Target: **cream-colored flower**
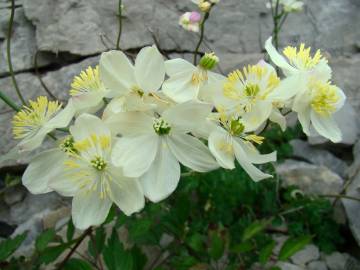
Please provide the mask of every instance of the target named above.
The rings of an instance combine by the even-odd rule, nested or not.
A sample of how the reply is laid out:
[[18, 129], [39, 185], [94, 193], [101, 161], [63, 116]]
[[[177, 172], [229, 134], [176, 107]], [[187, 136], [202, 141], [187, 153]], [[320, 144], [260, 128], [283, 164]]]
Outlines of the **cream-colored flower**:
[[199, 13], [195, 11], [191, 12], [186, 12], [180, 16], [179, 21], [179, 25], [183, 27], [185, 30], [193, 32], [199, 32], [200, 27], [201, 17], [200, 13]]

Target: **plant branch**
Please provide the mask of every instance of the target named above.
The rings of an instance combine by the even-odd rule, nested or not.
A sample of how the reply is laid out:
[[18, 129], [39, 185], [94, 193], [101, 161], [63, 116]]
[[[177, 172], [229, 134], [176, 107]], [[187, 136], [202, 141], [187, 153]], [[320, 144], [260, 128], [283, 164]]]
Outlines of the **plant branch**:
[[11, 0], [11, 12], [8, 26], [7, 41], [7, 46], [6, 50], [7, 52], [7, 58], [8, 66], [12, 81], [14, 87], [19, 98], [23, 105], [26, 105], [25, 99], [23, 97], [18, 86], [13, 69], [11, 57], [11, 40], [13, 24], [14, 20], [15, 8], [15, 0]]
[[83, 233], [78, 239], [76, 242], [76, 243], [70, 251], [65, 258], [59, 265], [57, 269], [58, 270], [64, 269], [63, 268], [68, 260], [69, 260], [79, 246], [86, 237], [92, 233], [92, 229], [91, 227], [84, 231]]
[[119, 28], [116, 44], [116, 49], [119, 50], [120, 50], [120, 40], [122, 32], [122, 0], [119, 0], [118, 3], [118, 16]]
[[0, 98], [10, 107], [15, 111], [19, 111], [20, 109], [20, 107], [9, 97], [2, 92], [0, 90]]
[[324, 195], [319, 195], [319, 197], [327, 197], [331, 198], [344, 199], [354, 200], [360, 202], [360, 198], [355, 197], [351, 196], [344, 195], [340, 194], [326, 194]]
[[195, 65], [197, 65], [197, 58], [198, 52], [200, 48], [202, 42], [204, 38], [205, 24], [210, 15], [210, 13], [212, 6], [211, 6], [209, 10], [205, 14], [203, 19], [200, 25], [200, 37], [194, 52], [194, 56], [193, 63]]

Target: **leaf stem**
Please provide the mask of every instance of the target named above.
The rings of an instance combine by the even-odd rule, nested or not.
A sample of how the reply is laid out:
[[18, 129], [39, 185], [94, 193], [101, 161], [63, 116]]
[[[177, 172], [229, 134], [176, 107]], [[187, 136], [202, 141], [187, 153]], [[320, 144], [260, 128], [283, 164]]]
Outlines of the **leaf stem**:
[[18, 96], [23, 105], [26, 105], [25, 99], [23, 97], [18, 86], [13, 69], [11, 57], [11, 40], [13, 24], [14, 20], [15, 8], [15, 0], [11, 0], [11, 12], [8, 26], [7, 41], [7, 49], [6, 47], [7, 54], [7, 58], [8, 66], [12, 81], [13, 85]]
[[120, 50], [120, 40], [122, 32], [122, 0], [119, 0], [118, 3], [118, 16], [119, 28], [116, 44], [116, 49], [119, 50]]
[[0, 98], [10, 107], [15, 111], [19, 111], [20, 109], [20, 107], [9, 97], [2, 92], [0, 90]]
[[208, 11], [209, 12], [206, 12], [202, 21], [200, 25], [200, 37], [195, 49], [194, 54], [193, 63], [196, 67], [197, 63], [197, 57], [199, 49], [203, 41], [204, 37], [205, 26], [205, 22], [206, 22], [210, 15], [210, 12], [213, 5], [212, 5]]

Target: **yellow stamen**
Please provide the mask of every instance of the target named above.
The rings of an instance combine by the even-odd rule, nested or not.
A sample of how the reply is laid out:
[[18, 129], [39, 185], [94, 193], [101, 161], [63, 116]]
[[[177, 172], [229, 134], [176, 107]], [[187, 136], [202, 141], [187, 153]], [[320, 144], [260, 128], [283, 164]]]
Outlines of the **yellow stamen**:
[[340, 99], [340, 97], [337, 91], [337, 87], [333, 85], [332, 86], [330, 82], [325, 83], [318, 81], [312, 84], [312, 92], [313, 96], [312, 100], [311, 105], [314, 111], [321, 115], [326, 116], [327, 116], [335, 112], [337, 108], [337, 106], [336, 106]]
[[43, 96], [39, 96], [36, 101], [29, 101], [30, 106], [24, 106], [22, 110], [17, 113], [13, 118], [12, 125], [13, 123], [13, 134], [15, 139], [20, 139], [32, 135], [38, 131], [42, 125], [49, 121], [61, 108], [61, 104], [57, 101], [48, 101], [47, 97]]
[[245, 140], [254, 142], [255, 143], [260, 145], [261, 144], [262, 144], [265, 138], [264, 137], [253, 134], [245, 136]]
[[201, 68], [199, 68], [192, 74], [191, 83], [196, 86], [197, 86], [207, 81], [208, 80], [208, 76], [207, 71]]
[[104, 89], [104, 87], [100, 79], [99, 72], [99, 67], [97, 66], [93, 68], [89, 66], [85, 71], [81, 71], [80, 75], [79, 76], [75, 76], [71, 85], [70, 95], [73, 96], [77, 96], [86, 93], [94, 91], [100, 91]]
[[298, 49], [295, 47], [287, 47], [283, 50], [283, 54], [287, 57], [290, 63], [291, 64], [298, 68], [310, 69], [317, 65], [323, 58], [323, 57], [320, 50], [317, 50], [314, 56], [310, 55], [311, 51], [311, 47], [305, 48], [305, 44], [302, 43]]

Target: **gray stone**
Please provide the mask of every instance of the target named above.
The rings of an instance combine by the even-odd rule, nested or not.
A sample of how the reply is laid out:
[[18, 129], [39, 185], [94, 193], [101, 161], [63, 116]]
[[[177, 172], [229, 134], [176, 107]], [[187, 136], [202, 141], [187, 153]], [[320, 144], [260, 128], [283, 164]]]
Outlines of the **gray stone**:
[[275, 255], [279, 255], [281, 249], [283, 245], [289, 237], [285, 235], [279, 234], [277, 235], [273, 235], [273, 239], [276, 243], [275, 248], [274, 246], [273, 252]]
[[343, 184], [343, 180], [335, 173], [331, 171], [326, 167], [313, 165], [307, 163], [290, 160], [286, 160], [285, 162], [280, 164], [276, 166], [276, 170], [279, 175], [282, 179], [282, 185], [286, 187], [288, 186], [295, 185], [299, 187], [303, 191], [308, 194], [336, 194], [340, 192], [342, 188]]
[[326, 264], [330, 270], [359, 270], [360, 266], [359, 261], [349, 255], [349, 254], [337, 252], [335, 252], [330, 255], [326, 256], [325, 255], [325, 260]]
[[283, 270], [304, 270], [305, 268], [299, 266], [286, 262], [279, 262], [275, 265], [279, 267]]
[[310, 262], [307, 266], [307, 269], [310, 270], [328, 270], [328, 269], [325, 262], [321, 261], [312, 261], [314, 262]]
[[10, 206], [14, 204], [22, 201], [26, 195], [26, 191], [24, 187], [20, 186], [16, 187], [15, 187], [8, 191], [3, 195], [3, 199], [6, 204]]
[[305, 141], [299, 140], [297, 139], [290, 142], [293, 148], [293, 155], [299, 157], [303, 158], [307, 160], [316, 165], [325, 166], [336, 173], [341, 177], [345, 177], [348, 167], [346, 163], [329, 152], [325, 150], [319, 149], [315, 147], [310, 145]]
[[[11, 39], [11, 52], [13, 69], [15, 72], [28, 69], [33, 68], [34, 64], [34, 58], [36, 51], [35, 29], [33, 25], [28, 21], [24, 15], [24, 9], [20, 7], [15, 9], [15, 12], [13, 28]], [[6, 50], [7, 48], [6, 39], [2, 41], [0, 40], [0, 75], [4, 75], [9, 71], [8, 67]], [[8, 29], [8, 21], [10, 14], [10, 9], [0, 9], [0, 38], [6, 38]], [[38, 66], [40, 67], [46, 65], [51, 61], [51, 57], [49, 55], [39, 54], [38, 59]]]
[[317, 247], [314, 245], [307, 245], [305, 248], [296, 253], [290, 258], [293, 263], [297, 265], [304, 266], [308, 263], [315, 260], [319, 259], [320, 255], [318, 247]]

